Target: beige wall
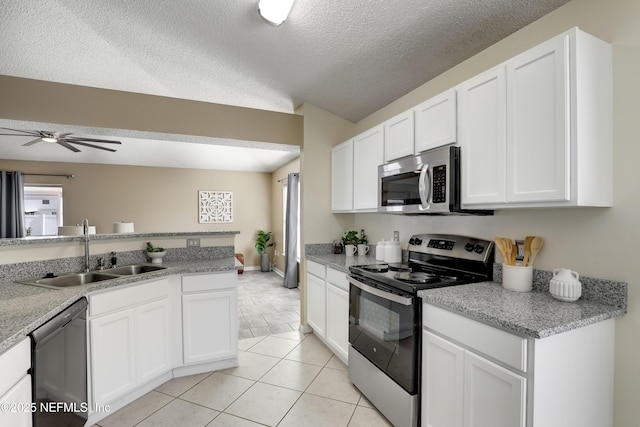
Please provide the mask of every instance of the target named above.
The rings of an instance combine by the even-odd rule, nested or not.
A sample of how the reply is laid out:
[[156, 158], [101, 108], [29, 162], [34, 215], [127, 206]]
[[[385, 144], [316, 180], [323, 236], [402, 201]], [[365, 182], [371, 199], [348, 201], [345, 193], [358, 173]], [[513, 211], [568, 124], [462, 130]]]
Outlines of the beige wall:
[[300, 145], [302, 138], [302, 117], [297, 115], [150, 95], [34, 80], [0, 75], [0, 117], [7, 119], [121, 129], [202, 136], [295, 145]]
[[[270, 173], [235, 172], [186, 169], [43, 162], [28, 162], [0, 160], [0, 170], [17, 170], [26, 173], [74, 173], [75, 179], [44, 177], [25, 177], [26, 181], [32, 183], [54, 183], [63, 185], [64, 215], [65, 226], [80, 223], [84, 217], [89, 219], [91, 225], [96, 225], [98, 233], [111, 233], [113, 221], [134, 221], [136, 232], [173, 232], [235, 230], [240, 232], [235, 238], [236, 252], [245, 253], [245, 266], [260, 266], [259, 258], [254, 247], [257, 229], [270, 229], [272, 220], [272, 190]], [[221, 191], [233, 191], [233, 222], [222, 224], [199, 224], [198, 219], [198, 190]]]
[[[456, 217], [400, 216], [371, 214], [314, 216], [316, 229], [336, 229], [337, 217], [346, 217], [353, 229], [365, 228], [371, 242], [390, 236], [393, 230], [399, 230], [404, 248], [410, 235], [417, 232], [447, 232], [473, 235], [490, 239], [496, 236], [518, 238], [534, 234], [546, 238], [545, 246], [536, 260], [537, 267], [549, 270], [560, 267], [569, 267], [584, 275], [625, 281], [629, 283], [629, 313], [616, 321], [615, 412], [615, 427], [636, 427], [640, 418], [640, 298], [638, 289], [640, 269], [631, 257], [640, 238], [640, 199], [637, 188], [640, 181], [640, 168], [636, 165], [640, 155], [637, 125], [640, 113], [640, 0], [574, 0], [559, 9], [443, 74], [361, 121], [353, 130], [354, 135], [371, 127], [525, 50], [574, 26], [582, 29], [613, 44], [614, 96], [614, 207], [605, 209], [587, 208], [500, 211], [494, 217]], [[329, 242], [332, 233], [311, 233], [308, 242]], [[330, 183], [325, 182], [325, 191]]]
[[271, 181], [272, 193], [272, 225], [273, 237], [276, 242], [276, 246], [275, 253], [277, 254], [275, 268], [284, 273], [284, 259], [283, 255], [285, 243], [283, 240], [284, 229], [283, 231], [283, 220], [284, 215], [283, 206], [283, 189], [286, 184], [289, 173], [300, 173], [300, 159], [297, 158], [273, 172]]

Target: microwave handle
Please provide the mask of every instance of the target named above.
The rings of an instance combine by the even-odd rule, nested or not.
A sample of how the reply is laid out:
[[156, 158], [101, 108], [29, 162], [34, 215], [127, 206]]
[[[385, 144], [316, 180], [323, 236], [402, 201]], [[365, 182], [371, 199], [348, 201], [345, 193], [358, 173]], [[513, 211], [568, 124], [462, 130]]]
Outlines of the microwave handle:
[[419, 193], [422, 209], [429, 209], [429, 200], [431, 185], [429, 173], [429, 164], [424, 164], [421, 170], [419, 180]]

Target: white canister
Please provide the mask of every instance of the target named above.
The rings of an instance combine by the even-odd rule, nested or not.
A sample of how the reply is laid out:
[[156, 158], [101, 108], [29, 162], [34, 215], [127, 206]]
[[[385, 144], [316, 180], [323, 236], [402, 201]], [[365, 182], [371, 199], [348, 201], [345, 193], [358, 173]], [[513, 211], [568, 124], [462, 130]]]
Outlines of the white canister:
[[388, 263], [397, 263], [401, 262], [402, 257], [402, 253], [401, 248], [399, 242], [392, 241], [387, 243], [385, 246], [385, 256], [384, 261]]
[[552, 296], [557, 299], [562, 301], [571, 302], [575, 301], [580, 298], [582, 285], [581, 284], [578, 273], [569, 269], [562, 268], [553, 270], [554, 277], [549, 281], [549, 290]]
[[383, 261], [385, 260], [386, 252], [385, 254], [386, 246], [386, 242], [384, 240], [377, 242], [376, 249], [376, 260], [379, 261]]

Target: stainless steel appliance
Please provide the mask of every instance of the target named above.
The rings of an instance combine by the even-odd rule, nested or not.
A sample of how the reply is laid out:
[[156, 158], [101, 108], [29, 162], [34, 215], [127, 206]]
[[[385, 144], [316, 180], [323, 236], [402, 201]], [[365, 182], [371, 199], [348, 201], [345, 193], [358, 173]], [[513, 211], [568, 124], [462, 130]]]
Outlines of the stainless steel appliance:
[[81, 298], [32, 333], [32, 393], [35, 409], [33, 416], [33, 427], [82, 426], [86, 423], [88, 410], [87, 397], [87, 356], [86, 333], [86, 310], [88, 304], [86, 298]]
[[426, 289], [487, 281], [492, 278], [494, 251], [493, 242], [464, 236], [435, 234], [412, 235], [408, 247], [408, 259], [407, 263], [375, 264], [350, 267], [348, 278], [350, 283], [349, 298], [349, 349], [348, 370], [350, 381], [396, 426], [417, 426], [419, 421], [420, 392], [422, 305], [417, 291]]
[[423, 152], [415, 156], [407, 157], [382, 165], [378, 166], [378, 211], [387, 213], [408, 214], [474, 214], [491, 215], [494, 211], [486, 210], [470, 210], [461, 208], [460, 157], [460, 147], [450, 145]]

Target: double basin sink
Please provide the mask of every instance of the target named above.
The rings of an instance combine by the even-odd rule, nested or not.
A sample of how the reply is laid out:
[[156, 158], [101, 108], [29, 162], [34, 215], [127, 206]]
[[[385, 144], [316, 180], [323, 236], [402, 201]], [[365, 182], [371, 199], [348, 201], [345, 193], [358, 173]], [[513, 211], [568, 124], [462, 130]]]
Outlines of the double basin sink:
[[106, 280], [115, 279], [124, 276], [129, 276], [142, 274], [166, 269], [167, 267], [155, 265], [143, 264], [134, 264], [102, 270], [81, 273], [71, 273], [53, 277], [36, 278], [22, 281], [18, 281], [18, 283], [51, 288], [62, 288], [89, 284]]

